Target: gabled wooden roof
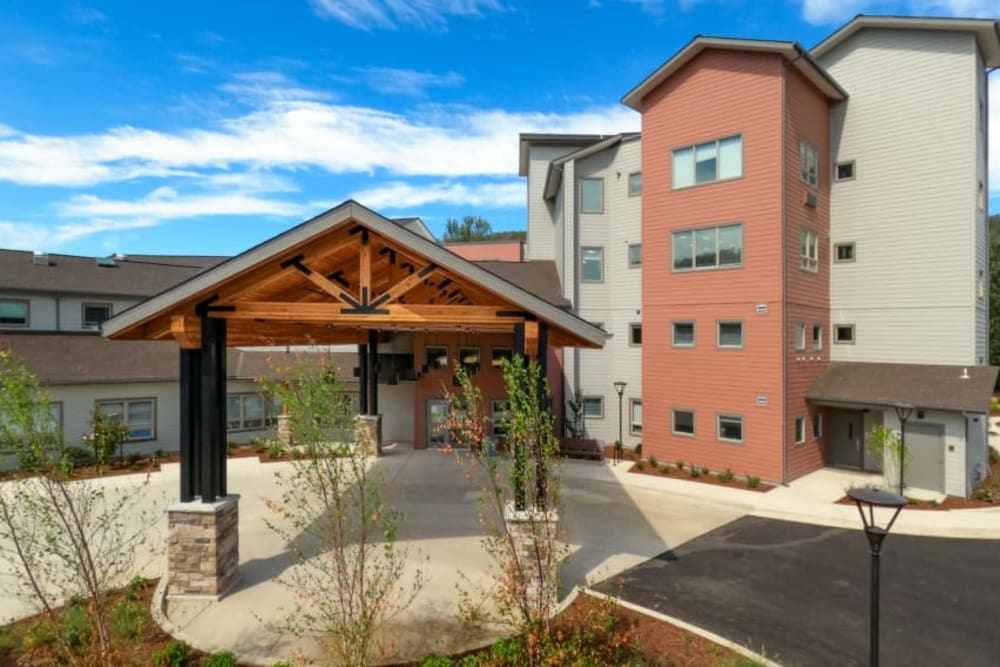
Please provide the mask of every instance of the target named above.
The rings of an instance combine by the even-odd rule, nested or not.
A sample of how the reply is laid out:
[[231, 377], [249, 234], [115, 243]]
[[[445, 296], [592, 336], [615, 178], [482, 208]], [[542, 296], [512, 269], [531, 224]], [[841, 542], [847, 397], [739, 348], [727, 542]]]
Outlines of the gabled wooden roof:
[[201, 314], [228, 320], [227, 345], [244, 345], [364, 342], [368, 330], [485, 331], [513, 331], [514, 324], [525, 321], [529, 339], [539, 322], [548, 323], [548, 342], [555, 346], [602, 347], [607, 334], [600, 329], [524, 289], [352, 201], [347, 202], [135, 306], [103, 324], [104, 335], [115, 340], [177, 340], [185, 348], [199, 344]]

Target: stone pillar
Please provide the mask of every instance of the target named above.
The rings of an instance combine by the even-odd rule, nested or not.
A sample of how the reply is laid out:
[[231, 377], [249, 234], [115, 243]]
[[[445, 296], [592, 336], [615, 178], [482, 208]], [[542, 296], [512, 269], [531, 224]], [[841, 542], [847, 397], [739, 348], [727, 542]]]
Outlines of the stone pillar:
[[276, 436], [278, 441], [286, 448], [290, 447], [292, 444], [291, 423], [290, 425], [289, 415], [283, 414], [276, 417]]
[[372, 456], [382, 456], [382, 415], [358, 415], [356, 425], [356, 446], [361, 453]]
[[[560, 546], [554, 537], [559, 514], [554, 510], [543, 512], [532, 508], [524, 510], [516, 510], [513, 503], [508, 503], [505, 508], [504, 519], [514, 544], [516, 556], [523, 572], [528, 576], [527, 589], [528, 602], [534, 613], [540, 617], [548, 617], [555, 611], [558, 600], [559, 583], [558, 578], [559, 552]], [[540, 566], [549, 570], [544, 577], [539, 574]], [[550, 554], [547, 549], [556, 550]]]
[[178, 503], [168, 508], [168, 597], [200, 596], [220, 599], [237, 581], [239, 572], [238, 515], [239, 495], [228, 495], [211, 504], [199, 501]]

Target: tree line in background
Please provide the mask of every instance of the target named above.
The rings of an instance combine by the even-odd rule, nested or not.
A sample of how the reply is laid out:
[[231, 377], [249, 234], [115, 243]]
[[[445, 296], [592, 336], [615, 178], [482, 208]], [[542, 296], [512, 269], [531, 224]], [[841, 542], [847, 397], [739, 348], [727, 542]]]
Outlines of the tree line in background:
[[490, 221], [478, 216], [467, 215], [463, 217], [461, 221], [455, 218], [447, 218], [445, 232], [442, 239], [444, 243], [453, 242], [484, 241], [517, 240], [524, 241], [526, 237], [526, 231], [493, 231]]

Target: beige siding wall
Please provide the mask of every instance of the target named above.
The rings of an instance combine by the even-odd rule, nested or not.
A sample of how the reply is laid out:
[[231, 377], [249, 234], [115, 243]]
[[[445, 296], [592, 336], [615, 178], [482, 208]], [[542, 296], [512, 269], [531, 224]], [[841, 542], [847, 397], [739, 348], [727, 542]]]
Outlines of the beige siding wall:
[[527, 213], [528, 219], [526, 259], [555, 259], [556, 249], [556, 232], [551, 203], [544, 199], [543, 194], [549, 161], [572, 151], [572, 147], [531, 146], [529, 150], [529, 158], [527, 192]]
[[979, 270], [977, 228], [977, 59], [974, 38], [969, 34], [924, 32], [863, 30], [820, 61], [850, 94], [850, 99], [834, 108], [831, 125], [834, 162], [855, 161], [855, 180], [832, 183], [831, 243], [855, 242], [856, 261], [831, 264], [831, 324], [855, 324], [856, 344], [831, 346], [833, 360], [970, 364], [979, 362], [985, 318], [977, 318], [976, 279]]
[[[132, 299], [94, 295], [70, 295], [57, 297], [50, 293], [5, 292], [0, 289], [0, 299], [10, 298], [29, 301], [29, 329], [41, 331], [70, 331], [74, 332], [83, 330], [82, 321], [82, 308], [84, 303], [112, 304], [112, 314], [116, 314], [136, 304], [139, 299]], [[13, 330], [24, 330], [21, 326]]]

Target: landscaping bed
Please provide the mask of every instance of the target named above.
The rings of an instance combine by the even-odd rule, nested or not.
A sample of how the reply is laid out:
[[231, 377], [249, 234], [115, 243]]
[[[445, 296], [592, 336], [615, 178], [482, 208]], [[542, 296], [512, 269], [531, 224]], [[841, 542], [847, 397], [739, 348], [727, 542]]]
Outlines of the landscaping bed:
[[653, 458], [645, 459], [635, 457], [630, 460], [634, 462], [628, 472], [659, 477], [668, 477], [707, 484], [760, 492], [770, 491], [775, 486], [762, 482], [759, 478], [752, 475], [738, 476], [730, 470], [719, 471], [713, 472], [707, 468], [679, 461], [674, 463], [660, 462]]

